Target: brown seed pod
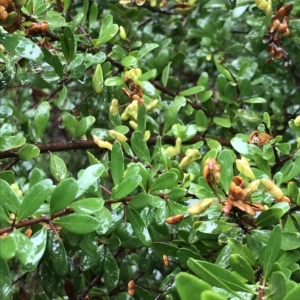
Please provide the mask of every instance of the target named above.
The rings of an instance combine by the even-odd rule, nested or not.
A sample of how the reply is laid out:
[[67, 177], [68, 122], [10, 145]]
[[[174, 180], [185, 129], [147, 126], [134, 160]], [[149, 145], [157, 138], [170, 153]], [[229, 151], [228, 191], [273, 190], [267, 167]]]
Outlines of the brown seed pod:
[[132, 280], [128, 282], [128, 292], [129, 296], [133, 297], [135, 293], [135, 284], [134, 280]]
[[30, 237], [32, 235], [32, 231], [31, 228], [27, 228], [24, 233], [25, 236]]
[[0, 21], [4, 21], [6, 20], [8, 16], [8, 13], [5, 8], [6, 7], [0, 6]]
[[163, 261], [165, 266], [168, 267], [170, 263], [169, 260], [168, 256], [167, 255], [163, 255]]
[[289, 5], [280, 8], [272, 19], [281, 19], [286, 16], [288, 16], [290, 12], [293, 8], [293, 4], [289, 4]]
[[49, 25], [47, 21], [42, 21], [38, 23], [32, 22], [28, 27], [28, 35], [33, 36], [41, 35], [49, 30]]
[[184, 215], [185, 214], [177, 214], [179, 215], [172, 216], [165, 219], [165, 222], [171, 225], [174, 225], [178, 223], [183, 219]]
[[[262, 146], [266, 144], [270, 141], [272, 137], [269, 134], [265, 133], [261, 133], [257, 131], [253, 131], [250, 135], [248, 141], [249, 143], [256, 144], [259, 146]], [[276, 55], [277, 51], [278, 51], [279, 47], [275, 48], [274, 49], [274, 55]], [[282, 48], [280, 48], [281, 50], [282, 52]], [[273, 57], [275, 58], [277, 57]], [[282, 53], [283, 55], [283, 52]]]
[[243, 178], [239, 176], [234, 176], [233, 179], [233, 183], [234, 181], [235, 185], [241, 187], [243, 190], [245, 187], [245, 182]]
[[273, 55], [273, 58], [277, 59], [281, 59], [283, 56], [283, 49], [280, 47], [278, 47]]
[[203, 171], [203, 175], [205, 179], [209, 184], [213, 184], [220, 181], [221, 177], [220, 176], [220, 171], [221, 167], [217, 162], [215, 158], [209, 158], [205, 160]]
[[21, 14], [18, 14], [17, 18], [14, 24], [13, 24], [9, 26], [4, 27], [4, 31], [5, 29], [8, 33], [12, 33], [20, 29], [20, 25], [22, 24], [23, 19]]

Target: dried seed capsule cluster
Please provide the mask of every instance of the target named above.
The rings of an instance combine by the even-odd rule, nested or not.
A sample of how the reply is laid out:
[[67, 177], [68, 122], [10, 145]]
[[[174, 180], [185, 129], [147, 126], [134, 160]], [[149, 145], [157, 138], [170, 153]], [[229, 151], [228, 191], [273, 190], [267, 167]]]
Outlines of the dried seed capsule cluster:
[[289, 24], [289, 14], [294, 5], [290, 4], [280, 8], [273, 18], [271, 19], [271, 23], [268, 32], [264, 37], [263, 42], [269, 44], [267, 49], [268, 53], [272, 55], [273, 58], [278, 59], [285, 58], [285, 66], [288, 66], [290, 64], [288, 52], [284, 49], [278, 35], [288, 36], [290, 35]]
[[[16, 1], [10, 0], [0, 0], [0, 25], [4, 27], [4, 29], [9, 28], [14, 25], [17, 25], [17, 30], [22, 21], [22, 17], [16, 9], [15, 5], [17, 5]], [[12, 31], [6, 30], [10, 33]]]

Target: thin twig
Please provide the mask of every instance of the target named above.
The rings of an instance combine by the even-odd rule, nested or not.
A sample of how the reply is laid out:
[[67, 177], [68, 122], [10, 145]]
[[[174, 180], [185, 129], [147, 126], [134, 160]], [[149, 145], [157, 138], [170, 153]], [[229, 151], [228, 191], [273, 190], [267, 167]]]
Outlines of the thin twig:
[[82, 300], [87, 296], [89, 292], [98, 281], [100, 280], [101, 276], [102, 275], [96, 275], [95, 277], [85, 289], [78, 297], [78, 300]]

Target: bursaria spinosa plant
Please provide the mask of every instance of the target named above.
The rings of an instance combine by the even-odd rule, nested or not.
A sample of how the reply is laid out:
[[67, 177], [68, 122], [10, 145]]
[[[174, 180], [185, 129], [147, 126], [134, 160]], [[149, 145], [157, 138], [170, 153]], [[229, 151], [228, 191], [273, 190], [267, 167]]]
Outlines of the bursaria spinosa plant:
[[76, 0], [0, 0], [0, 189], [0, 299], [73, 300], [119, 299], [168, 300], [296, 300], [300, 293], [300, 217], [300, 109], [299, 105], [300, 61], [299, 51], [300, 35], [300, 1], [258, 0], [106, 0], [98, 1]]

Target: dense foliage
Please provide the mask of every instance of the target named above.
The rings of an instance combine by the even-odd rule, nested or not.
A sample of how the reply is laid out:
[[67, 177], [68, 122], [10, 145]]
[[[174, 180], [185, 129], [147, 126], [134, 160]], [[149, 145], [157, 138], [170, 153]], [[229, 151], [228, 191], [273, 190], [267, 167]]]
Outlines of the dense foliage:
[[0, 299], [146, 299], [206, 300], [247, 299], [295, 300], [299, 298], [300, 290], [300, 120], [299, 87], [300, 1], [256, 0], [191, 0], [184, 2], [169, 0], [96, 1], [0, 0], [0, 86], [1, 90], [0, 109]]

